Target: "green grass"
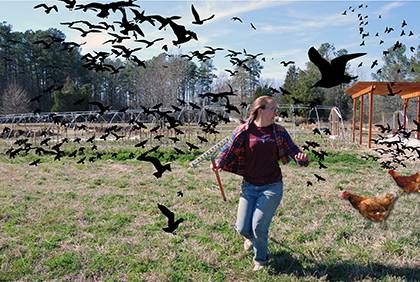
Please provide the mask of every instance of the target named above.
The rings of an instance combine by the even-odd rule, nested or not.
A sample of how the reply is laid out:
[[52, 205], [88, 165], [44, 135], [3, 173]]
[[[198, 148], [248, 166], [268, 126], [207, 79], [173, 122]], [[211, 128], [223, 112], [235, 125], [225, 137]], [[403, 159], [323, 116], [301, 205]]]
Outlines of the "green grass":
[[[314, 140], [322, 143], [322, 148], [329, 154], [323, 162], [329, 168], [320, 170], [313, 154], [309, 154], [312, 161], [309, 167], [301, 168], [293, 164], [282, 166], [284, 181], [284, 192], [282, 202], [271, 224], [269, 245], [271, 256], [270, 266], [264, 272], [252, 273], [252, 253], [243, 253], [242, 239], [234, 230], [241, 178], [223, 171], [221, 175], [228, 201], [221, 200], [214, 175], [209, 169], [208, 161], [193, 170], [187, 163], [205, 150], [206, 146], [172, 161], [172, 172], [167, 172], [158, 180], [152, 175], [154, 169], [151, 164], [127, 158], [130, 153], [141, 154], [131, 145], [99, 146], [98, 151], [106, 153], [102, 159], [77, 165], [74, 159], [65, 157], [55, 162], [51, 156], [41, 156], [42, 163], [37, 167], [28, 166], [28, 162], [37, 158], [31, 153], [10, 159], [0, 153], [0, 173], [4, 176], [0, 182], [0, 281], [86, 280], [117, 281], [315, 281], [323, 280], [342, 281], [420, 281], [420, 229], [418, 221], [420, 195], [404, 195], [399, 198], [388, 220], [387, 228], [368, 222], [346, 201], [338, 197], [338, 191], [345, 190], [366, 195], [380, 195], [397, 188], [387, 173], [374, 161], [359, 158], [367, 151], [350, 146], [329, 144], [327, 140]], [[174, 235], [165, 233], [162, 229], [166, 224], [166, 219], [157, 208], [157, 203], [165, 205], [184, 220]], [[169, 160], [172, 150], [163, 148], [162, 163]], [[409, 163], [404, 172], [414, 172], [419, 163]], [[315, 182], [314, 173], [326, 176], [327, 182]], [[306, 137], [297, 136], [296, 142], [302, 144]], [[65, 152], [71, 152], [75, 148], [69, 145]], [[306, 187], [307, 180], [313, 181], [313, 186]], [[184, 197], [177, 196], [177, 191], [183, 191]], [[110, 157], [115, 150], [118, 156]], [[0, 144], [3, 149], [9, 148], [4, 144]]]

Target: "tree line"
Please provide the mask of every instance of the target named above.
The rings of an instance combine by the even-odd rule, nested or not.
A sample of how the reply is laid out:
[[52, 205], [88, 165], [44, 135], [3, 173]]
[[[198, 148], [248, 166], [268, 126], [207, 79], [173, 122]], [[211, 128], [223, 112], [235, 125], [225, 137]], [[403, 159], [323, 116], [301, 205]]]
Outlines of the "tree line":
[[[320, 78], [319, 70], [309, 61], [303, 70], [292, 64], [288, 69], [282, 88], [288, 91], [291, 95], [284, 95], [269, 81], [261, 79], [262, 63], [256, 58], [248, 60], [246, 67], [235, 65], [234, 74], [216, 77], [214, 73], [216, 69], [211, 58], [197, 64], [180, 54], [162, 53], [144, 62], [146, 67], [141, 67], [128, 60], [106, 58], [104, 63], [112, 66], [113, 71], [94, 71], [87, 68], [84, 60], [89, 54], [82, 55], [80, 47], [66, 48], [64, 33], [56, 29], [19, 32], [12, 31], [12, 26], [3, 21], [0, 25], [0, 98], [1, 113], [12, 113], [62, 111], [81, 111], [95, 108], [88, 101], [100, 101], [106, 104], [112, 105], [112, 109], [148, 107], [161, 103], [165, 106], [176, 105], [178, 99], [194, 102], [202, 105], [211, 104], [210, 100], [197, 97], [200, 93], [227, 91], [230, 85], [237, 90], [238, 97], [234, 102], [238, 104], [242, 102], [249, 103], [258, 95], [274, 95], [279, 103], [317, 105], [337, 105], [345, 116], [351, 112], [351, 98], [343, 92], [348, 85], [342, 85], [328, 89], [310, 87]], [[409, 58], [405, 55], [405, 45], [395, 51], [389, 48], [390, 53], [383, 57], [384, 62], [381, 73], [372, 74], [374, 81], [420, 81], [420, 51]], [[320, 54], [328, 60], [348, 52], [344, 49], [336, 50], [332, 44], [324, 42], [319, 49]], [[384, 108], [388, 107], [388, 103], [382, 103]]]

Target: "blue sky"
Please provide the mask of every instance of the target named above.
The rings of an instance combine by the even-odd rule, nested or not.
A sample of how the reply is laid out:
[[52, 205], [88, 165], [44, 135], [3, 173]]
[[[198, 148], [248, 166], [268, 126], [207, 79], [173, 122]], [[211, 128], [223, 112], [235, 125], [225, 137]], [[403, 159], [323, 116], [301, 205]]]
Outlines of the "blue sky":
[[[264, 79], [283, 81], [287, 69], [279, 63], [283, 60], [296, 62], [296, 66], [303, 68], [308, 61], [307, 50], [312, 46], [319, 47], [322, 42], [329, 42], [338, 49], [346, 48], [350, 53], [367, 52], [365, 56], [352, 61], [350, 74], [359, 75], [360, 79], [369, 80], [372, 72], [370, 68], [371, 62], [378, 58], [380, 65], [373, 70], [381, 67], [382, 51], [391, 46], [398, 40], [409, 46], [420, 46], [420, 1], [238, 1], [220, 1], [136, 1], [146, 15], [157, 14], [164, 16], [178, 15], [183, 18], [177, 21], [198, 34], [198, 41], [190, 41], [179, 48], [172, 46], [170, 53], [185, 53], [195, 50], [205, 51], [205, 45], [241, 51], [245, 48], [248, 53], [254, 54], [262, 52], [266, 60], [262, 74]], [[83, 46], [82, 53], [102, 50], [109, 51], [109, 45], [102, 45], [103, 41], [112, 38], [105, 34], [91, 34], [84, 38], [79, 36], [79, 32], [70, 29], [59, 22], [86, 20], [96, 23], [105, 20], [96, 17], [96, 12], [70, 11], [64, 7], [64, 3], [57, 1], [12, 1], [0, 0], [0, 20], [5, 21], [13, 26], [13, 31], [19, 31], [58, 28], [66, 34], [67, 41], [88, 42]], [[140, 26], [146, 35], [145, 39], [150, 40], [163, 36], [165, 40], [149, 48], [141, 50], [135, 54], [142, 59], [148, 59], [162, 52], [161, 46], [170, 43], [174, 38], [169, 29], [160, 31], [146, 23]], [[216, 73], [222, 77], [225, 68], [233, 69], [226, 57], [227, 51], [220, 51], [213, 60], [217, 69]], [[193, 18], [191, 10], [192, 2], [202, 18], [215, 14], [213, 19], [200, 26], [191, 24]], [[359, 29], [358, 12], [367, 17], [368, 23], [362, 27], [371, 35], [365, 38], [365, 46], [358, 46], [362, 41]], [[59, 12], [52, 11], [48, 16], [40, 9], [33, 10], [33, 6], [42, 3], [58, 5]], [[144, 44], [126, 41], [124, 44], [129, 47], [140, 47]], [[404, 30], [407, 35], [400, 37], [402, 20], [408, 22]], [[109, 17], [106, 21], [111, 22], [119, 19], [120, 13]], [[393, 27], [395, 31], [384, 35], [385, 26]], [[243, 23], [230, 20], [233, 16], [241, 17]], [[78, 5], [95, 1], [85, 1], [77, 0]], [[385, 40], [385, 44], [379, 45], [379, 39]], [[363, 60], [363, 66], [358, 69], [357, 65]], [[250, 27], [251, 21], [257, 29], [255, 30]], [[347, 16], [340, 14], [347, 9]], [[407, 36], [411, 30], [415, 36]], [[350, 6], [356, 10], [351, 13]], [[407, 56], [414, 54], [408, 51]], [[374, 36], [379, 31], [379, 37]], [[363, 8], [358, 8], [363, 3]]]

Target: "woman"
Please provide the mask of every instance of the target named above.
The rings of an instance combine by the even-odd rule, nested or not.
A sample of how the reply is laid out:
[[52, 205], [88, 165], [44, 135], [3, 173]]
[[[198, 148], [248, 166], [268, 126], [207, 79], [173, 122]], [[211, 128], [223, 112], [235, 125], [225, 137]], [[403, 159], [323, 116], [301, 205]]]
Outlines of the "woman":
[[221, 148], [221, 152], [215, 160], [215, 167], [211, 166], [214, 171], [224, 170], [243, 176], [237, 215], [236, 230], [245, 238], [244, 247], [246, 251], [253, 248], [254, 254], [254, 270], [261, 270], [268, 262], [268, 232], [269, 226], [282, 197], [283, 189], [282, 174], [278, 163], [280, 159], [284, 165], [294, 158], [298, 165], [307, 166], [309, 162], [307, 156], [300, 151], [284, 128], [273, 121], [277, 111], [277, 103], [269, 96], [261, 96], [254, 101], [249, 117], [246, 122], [236, 128], [227, 144]]

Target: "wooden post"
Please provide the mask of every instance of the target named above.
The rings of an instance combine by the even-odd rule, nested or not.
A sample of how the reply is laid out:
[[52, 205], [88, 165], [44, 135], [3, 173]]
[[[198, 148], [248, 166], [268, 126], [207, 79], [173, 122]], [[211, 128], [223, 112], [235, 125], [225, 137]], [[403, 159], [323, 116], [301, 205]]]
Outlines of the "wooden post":
[[368, 148], [371, 148], [372, 129], [372, 123], [373, 105], [373, 88], [369, 94], [369, 114], [368, 137]]
[[[418, 98], [418, 102], [417, 117], [417, 122], [420, 123], [420, 95]], [[420, 139], [420, 131], [417, 131], [417, 139]]]
[[406, 121], [407, 111], [408, 103], [409, 99], [403, 99], [403, 127], [405, 130], [406, 126]]
[[363, 123], [364, 105], [364, 95], [361, 95], [360, 98], [360, 109], [359, 120], [360, 118], [359, 127], [359, 144], [362, 145], [363, 141], [362, 135], [363, 131]]
[[[352, 133], [352, 141], [354, 144], [355, 140], [355, 130], [356, 122], [357, 106], [357, 99], [355, 98], [353, 98], [353, 116]], [[420, 104], [420, 99], [419, 101], [419, 106]]]

